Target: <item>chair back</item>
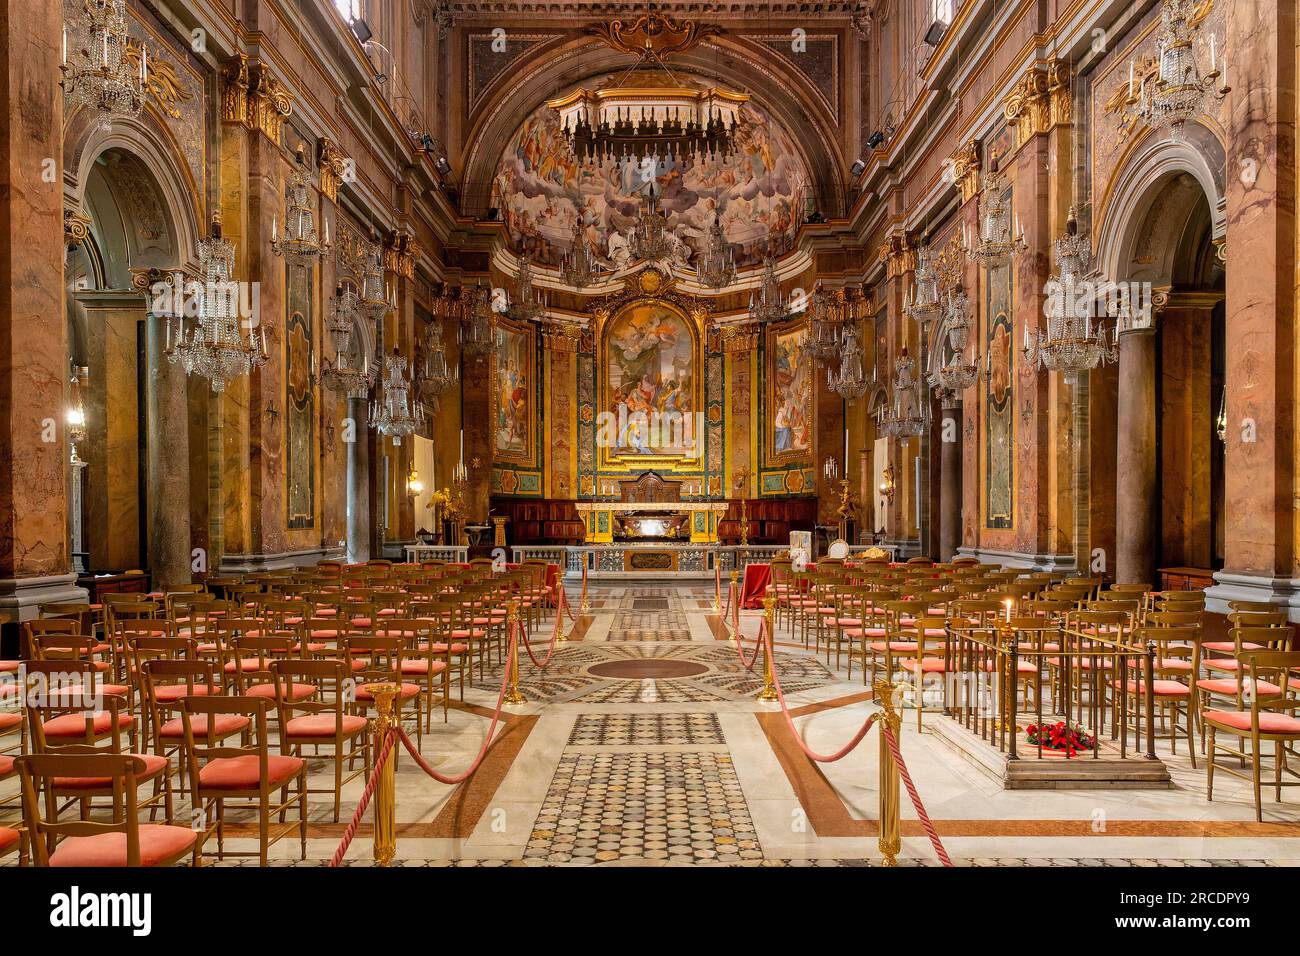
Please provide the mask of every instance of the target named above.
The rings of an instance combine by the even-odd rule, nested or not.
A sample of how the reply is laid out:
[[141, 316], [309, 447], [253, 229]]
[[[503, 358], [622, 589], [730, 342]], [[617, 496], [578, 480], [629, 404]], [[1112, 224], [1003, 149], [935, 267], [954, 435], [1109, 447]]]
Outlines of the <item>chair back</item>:
[[[124, 834], [126, 846], [125, 862], [127, 866], [138, 867], [141, 863], [139, 838], [136, 778], [147, 770], [145, 760], [137, 755], [110, 753], [68, 753], [64, 754], [29, 754], [15, 758], [15, 767], [19, 774], [25, 826], [29, 834], [33, 862], [38, 867], [49, 867], [51, 854], [61, 840], [68, 837], [94, 837], [116, 833]], [[50, 793], [56, 779], [65, 777], [107, 779], [112, 801], [108, 807], [96, 806], [100, 813], [93, 819], [59, 820], [55, 798], [51, 798], [42, 803], [38, 796], [43, 792]], [[107, 819], [103, 816], [106, 809], [112, 809]]]

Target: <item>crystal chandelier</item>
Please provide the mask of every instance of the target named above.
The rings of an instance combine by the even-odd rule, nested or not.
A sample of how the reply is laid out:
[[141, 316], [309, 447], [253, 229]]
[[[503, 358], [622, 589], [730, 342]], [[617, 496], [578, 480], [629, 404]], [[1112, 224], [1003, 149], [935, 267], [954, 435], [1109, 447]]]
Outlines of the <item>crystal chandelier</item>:
[[361, 277], [359, 302], [362, 312], [373, 322], [381, 322], [386, 314], [396, 310], [395, 293], [386, 289], [382, 247], [372, 235], [372, 240], [363, 244], [360, 253], [358, 267]]
[[541, 316], [545, 310], [546, 304], [544, 297], [534, 285], [530, 256], [525, 255], [520, 258], [518, 272], [516, 277], [514, 301], [510, 305], [509, 312], [512, 318], [522, 321], [532, 321]]
[[446, 356], [441, 322], [436, 320], [427, 324], [421, 346], [422, 360], [418, 379], [419, 385], [418, 393], [421, 399], [429, 402], [436, 411], [439, 406], [439, 396], [455, 385], [459, 380], [459, 366], [448, 362]]
[[356, 322], [359, 317], [359, 297], [352, 287], [339, 284], [333, 297], [329, 301], [324, 322], [337, 358], [332, 364], [328, 359], [324, 362], [320, 378], [323, 386], [332, 391], [342, 393], [352, 398], [363, 398], [372, 386], [377, 372], [377, 365], [370, 364], [368, 356], [363, 355], [361, 368], [356, 368], [348, 364]]
[[608, 160], [641, 161], [649, 157], [657, 162], [729, 155], [733, 150], [740, 108], [749, 99], [748, 95], [715, 88], [704, 90], [685, 88], [619, 88], [596, 91], [580, 89], [546, 104], [559, 113], [559, 122], [576, 158], [582, 163], [599, 164]]
[[422, 424], [424, 417], [423, 407], [417, 403], [412, 403], [410, 394], [411, 376], [407, 362], [396, 348], [385, 358], [384, 375], [381, 398], [371, 403], [370, 421], [379, 432], [391, 437], [395, 446], [401, 444], [402, 438], [415, 432]]
[[942, 310], [938, 290], [938, 281], [932, 265], [929, 244], [920, 247], [917, 251], [917, 263], [913, 275], [913, 287], [908, 293], [903, 306], [904, 314], [917, 321], [924, 322], [937, 318]]
[[893, 399], [887, 409], [882, 411], [879, 427], [880, 432], [888, 437], [900, 437], [904, 438], [922, 435], [928, 422], [928, 403], [922, 401], [919, 383], [915, 375], [916, 363], [904, 346], [895, 364], [895, 375], [893, 383]]
[[995, 160], [983, 177], [979, 205], [979, 236], [972, 245], [965, 223], [963, 223], [963, 243], [970, 258], [979, 263], [990, 266], [999, 265], [1013, 253], [1022, 251], [1027, 247], [1023, 238], [1023, 231], [1017, 222], [1016, 235], [1012, 236], [1012, 226], [1008, 204], [1003, 195], [1006, 188], [1006, 179], [999, 171]]
[[841, 350], [841, 324], [838, 307], [833, 295], [825, 290], [819, 281], [815, 286], [807, 312], [808, 318], [808, 331], [803, 340], [802, 347], [805, 354], [813, 360], [827, 362], [839, 355]]
[[827, 374], [828, 387], [848, 402], [862, 397], [874, 384], [874, 375], [869, 379], [865, 373], [862, 351], [855, 330], [851, 326], [844, 331], [840, 367], [837, 374], [828, 367]]
[[83, 106], [96, 111], [98, 128], [107, 133], [115, 119], [135, 118], [142, 111], [147, 94], [148, 74], [147, 50], [142, 43], [138, 56], [128, 45], [128, 17], [126, 0], [84, 0], [84, 46], [74, 51], [71, 60], [68, 55], [68, 37], [65, 29], [63, 44], [63, 90], [74, 107]]
[[1049, 281], [1046, 307], [1047, 329], [1025, 332], [1025, 355], [1031, 365], [1038, 365], [1047, 370], [1074, 373], [1116, 361], [1118, 356], [1117, 340], [1118, 322], [1115, 328], [1115, 337], [1108, 342], [1101, 320], [1094, 322], [1092, 297], [1081, 295], [1082, 276], [1090, 261], [1090, 244], [1086, 236], [1079, 234], [1073, 207], [1066, 222], [1066, 233], [1055, 241], [1054, 248], [1059, 273]]
[[653, 261], [666, 257], [671, 252], [672, 244], [668, 235], [666, 216], [659, 211], [658, 200], [652, 186], [648, 201], [643, 201], [638, 219], [635, 226], [631, 244], [632, 253], [636, 258]]
[[567, 285], [580, 290], [589, 285], [597, 274], [597, 269], [584, 235], [581, 222], [575, 223], [570, 251], [564, 255], [561, 271], [562, 281]]
[[703, 286], [717, 290], [724, 288], [736, 280], [736, 266], [731, 247], [727, 241], [719, 219], [715, 214], [696, 264], [697, 281]]
[[757, 294], [751, 292], [749, 303], [749, 312], [751, 317], [760, 323], [778, 320], [786, 314], [786, 305], [781, 292], [779, 280], [776, 273], [775, 259], [769, 254], [764, 258], [763, 275]]
[[488, 287], [480, 285], [473, 288], [467, 299], [464, 289], [461, 294], [461, 323], [459, 327], [460, 343], [464, 354], [474, 358], [482, 357], [492, 349], [494, 342], [494, 326], [492, 318], [492, 292]]
[[193, 307], [186, 306], [182, 313], [168, 318], [167, 327], [167, 353], [171, 361], [180, 363], [186, 372], [210, 379], [213, 392], [223, 392], [227, 383], [263, 365], [267, 359], [264, 328], [260, 335], [253, 333], [251, 322], [247, 337], [240, 334], [240, 284], [232, 280], [235, 245], [222, 237], [220, 214], [214, 214], [209, 237], [199, 241], [198, 255], [203, 276]]
[[279, 237], [277, 220], [273, 217], [271, 246], [275, 255], [281, 256], [291, 263], [310, 267], [321, 255], [328, 252], [331, 247], [327, 222], [323, 241], [318, 235], [315, 223], [315, 213], [312, 207], [312, 192], [302, 144], [296, 150], [296, 165], [291, 175], [289, 184], [284, 237]]
[[1191, 21], [1197, 5], [1189, 0], [1162, 0], [1161, 27], [1157, 37], [1157, 72], [1154, 78], [1144, 77], [1136, 90], [1132, 64], [1130, 64], [1128, 99], [1125, 103], [1127, 111], [1155, 129], [1167, 129], [1171, 140], [1180, 141], [1184, 124], [1203, 111], [1208, 95], [1222, 99], [1229, 91], [1226, 86], [1215, 88], [1219, 75], [1214, 36], [1210, 36], [1211, 72], [1202, 78], [1193, 47], [1194, 38], [1200, 27]]
[[959, 392], [974, 385], [978, 376], [976, 364], [965, 362], [965, 351], [968, 344], [971, 325], [968, 313], [968, 299], [961, 285], [957, 286], [949, 292], [944, 305], [945, 329], [951, 356], [948, 362], [935, 371], [931, 377], [931, 385], [953, 392]]

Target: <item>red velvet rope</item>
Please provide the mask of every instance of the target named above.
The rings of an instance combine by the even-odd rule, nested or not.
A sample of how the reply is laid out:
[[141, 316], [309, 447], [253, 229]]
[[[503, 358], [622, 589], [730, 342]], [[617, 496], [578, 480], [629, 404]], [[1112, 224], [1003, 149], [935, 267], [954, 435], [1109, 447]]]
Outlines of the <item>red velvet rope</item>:
[[534, 654], [525, 629], [522, 623], [516, 625], [518, 629], [518, 633], [522, 638], [527, 652], [534, 665], [540, 669], [545, 669], [549, 664], [556, 650], [558, 636], [559, 632], [557, 619], [557, 626], [553, 633], [545, 660], [539, 662]]
[[919, 819], [941, 863], [946, 867], [952, 867], [953, 865], [920, 799], [902, 756], [892, 729], [887, 722], [882, 725], [882, 732], [889, 747], [893, 760], [899, 771]]
[[[735, 643], [741, 665], [747, 670], [752, 672], [763, 644], [761, 638], [762, 630], [760, 627], [760, 638], [756, 640], [753, 652], [748, 661], [746, 661], [741, 640], [738, 615], [733, 629], [726, 620], [726, 614], [722, 614], [722, 625], [729, 631], [731, 637]], [[730, 599], [735, 584], [729, 585], [728, 598], [728, 605], [730, 608]]]
[[381, 771], [390, 755], [397, 733], [397, 728], [390, 728], [386, 736], [378, 759], [352, 818], [334, 855], [329, 863], [329, 867], [339, 866], [349, 848], [371, 799]]

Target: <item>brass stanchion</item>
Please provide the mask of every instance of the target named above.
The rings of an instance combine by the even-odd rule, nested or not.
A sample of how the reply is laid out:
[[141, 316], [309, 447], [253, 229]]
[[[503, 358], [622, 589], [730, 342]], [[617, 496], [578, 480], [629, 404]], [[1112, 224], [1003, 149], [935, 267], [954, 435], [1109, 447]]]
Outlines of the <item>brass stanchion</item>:
[[567, 638], [564, 630], [564, 614], [567, 603], [567, 595], [562, 583], [557, 582], [557, 586], [559, 590], [559, 596], [557, 600], [557, 615], [555, 627], [555, 642], [558, 644], [567, 642]]
[[[882, 728], [879, 746], [879, 825], [878, 847], [884, 859], [883, 866], [896, 868], [898, 854], [901, 849], [900, 820], [900, 775]], [[901, 716], [895, 708], [895, 696], [900, 686], [885, 680], [875, 680], [873, 684], [874, 693], [884, 710], [882, 719], [893, 734], [895, 741], [900, 740]]]
[[771, 702], [779, 700], [775, 687], [773, 656], [774, 641], [773, 636], [773, 618], [775, 602], [775, 598], [768, 597], [764, 599], [764, 617], [766, 638], [763, 643], [764, 668], [763, 673], [764, 687], [756, 699], [761, 702]]
[[590, 608], [588, 597], [588, 569], [587, 554], [582, 555], [582, 579], [579, 615], [588, 615]]
[[[373, 857], [377, 866], [388, 867], [395, 854], [396, 845], [395, 826], [395, 753], [390, 752], [383, 765], [379, 770], [373, 795], [374, 817]], [[371, 687], [377, 712], [372, 743], [375, 759], [379, 758], [388, 735], [396, 724], [394, 708], [395, 700], [400, 689], [397, 685], [385, 684]]]
[[524, 704], [528, 702], [519, 689], [519, 604], [511, 604], [509, 609], [507, 618], [510, 647], [510, 663], [509, 686], [504, 699], [505, 704], [515, 705]]
[[721, 580], [720, 567], [718, 563], [718, 556], [716, 552], [714, 553], [715, 573], [715, 592], [713, 606], [712, 610], [715, 615], [721, 613]]

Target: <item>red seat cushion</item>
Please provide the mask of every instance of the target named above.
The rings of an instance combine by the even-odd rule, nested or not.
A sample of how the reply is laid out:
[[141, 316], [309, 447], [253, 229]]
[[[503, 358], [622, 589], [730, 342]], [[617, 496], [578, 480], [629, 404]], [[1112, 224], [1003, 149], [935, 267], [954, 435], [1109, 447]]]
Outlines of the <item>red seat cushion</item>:
[[[259, 787], [260, 771], [258, 754], [248, 754], [235, 757], [216, 758], [208, 762], [199, 772], [199, 783], [202, 788], [210, 790], [253, 790]], [[293, 779], [301, 770], [306, 763], [300, 758], [273, 754], [268, 756], [267, 769], [268, 789], [276, 789]]]
[[6, 755], [0, 755], [0, 779], [7, 777], [14, 771], [15, 757]]
[[[452, 643], [451, 648], [451, 654], [462, 654], [467, 653], [469, 649], [467, 645], [460, 643]], [[432, 652], [436, 654], [444, 654], [448, 652], [447, 644], [436, 641], [432, 646]], [[426, 652], [430, 649], [428, 644], [422, 644], [417, 648], [422, 652]]]
[[228, 674], [233, 674], [237, 672], [246, 672], [269, 671], [270, 667], [270, 658], [261, 659], [255, 657], [241, 659], [227, 662], [223, 667], [223, 671]]
[[457, 629], [452, 631], [452, 635], [453, 639], [465, 639], [469, 638], [478, 639], [483, 639], [486, 635], [485, 631], [478, 629], [474, 629], [471, 635], [471, 631], [463, 629]]
[[[945, 663], [942, 659], [934, 658], [923, 658], [921, 662], [922, 673], [945, 672]], [[915, 672], [917, 662], [915, 658], [909, 658], [901, 661], [901, 666], [908, 671]]]
[[22, 714], [17, 712], [7, 711], [5, 712], [0, 712], [0, 733], [6, 732], [22, 725]]
[[[81, 837], [68, 837], [61, 841], [49, 861], [51, 867], [125, 867], [127, 863], [127, 836], [120, 832]], [[140, 824], [138, 828], [140, 862], [142, 866], [154, 866], [189, 852], [199, 834], [191, 828], [158, 824]]]
[[[317, 690], [316, 685], [292, 683], [289, 690], [289, 700], [300, 700], [315, 696]], [[247, 689], [244, 696], [260, 698], [272, 698], [276, 697], [274, 683], [269, 682], [252, 686]]]
[[[290, 736], [333, 737], [336, 731], [336, 715], [328, 713], [301, 716], [290, 719], [285, 726], [285, 732]], [[342, 732], [344, 736], [351, 736], [364, 730], [368, 724], [366, 718], [356, 715], [345, 714], [342, 718]]]
[[19, 668], [20, 662], [16, 660], [0, 660], [0, 673], [16, 673]]
[[[1030, 661], [1021, 659], [1017, 659], [1017, 674], [1038, 674], [1038, 667]], [[983, 664], [982, 669], [986, 672], [993, 672], [996, 668], [996, 663], [992, 661], [988, 661]]]
[[21, 835], [18, 830], [7, 827], [0, 827], [0, 854], [6, 852], [18, 843]]
[[192, 686], [185, 684], [174, 684], [158, 685], [154, 687], [155, 699], [161, 703], [172, 703], [188, 696], [206, 696], [219, 693], [218, 688], [196, 683]]
[[[56, 788], [79, 789], [101, 789], [111, 787], [113, 778], [106, 776], [101, 777], [53, 777], [53, 783]], [[145, 770], [136, 775], [137, 782], [141, 782], [149, 779], [166, 769], [168, 765], [168, 761], [166, 757], [150, 754], [136, 754], [145, 761]]]
[[419, 659], [402, 660], [400, 670], [402, 674], [432, 674], [442, 672], [446, 667], [446, 661], [431, 661]]
[[[84, 737], [86, 729], [86, 718], [84, 714], [75, 713], [62, 715], [45, 721], [42, 726], [45, 737]], [[112, 714], [103, 710], [93, 715], [93, 732], [97, 735], [108, 734], [112, 729]], [[128, 729], [134, 725], [134, 717], [128, 714], [118, 714], [118, 725], [119, 729]]]
[[873, 642], [870, 646], [872, 650], [883, 654], [887, 649], [891, 652], [915, 653], [918, 645], [914, 642]]
[[[1155, 679], [1153, 683], [1153, 692], [1156, 696], [1171, 697], [1184, 697], [1190, 695], [1190, 687], [1176, 680]], [[1145, 681], [1141, 682], [1131, 680], [1126, 682], [1126, 691], [1130, 694], [1145, 693]], [[1115, 680], [1111, 683], [1117, 689], [1120, 685], [1120, 680]]]
[[[1207, 650], [1220, 651], [1232, 653], [1238, 650], [1234, 641], [1214, 641], [1212, 642], [1203, 642], [1202, 647]], [[1247, 642], [1243, 642], [1241, 646], [1242, 650], [1258, 650], [1263, 648], [1263, 645]]]
[[[1199, 689], [1222, 695], [1233, 696], [1237, 695], [1238, 685], [1236, 678], [1198, 679], [1195, 684]], [[1256, 685], [1258, 692], [1267, 696], [1279, 694], [1281, 688], [1267, 681], [1257, 680]]]
[[[1287, 714], [1265, 711], [1259, 713], [1260, 730], [1264, 733], [1289, 734], [1300, 735], [1300, 720]], [[1232, 711], [1206, 710], [1203, 715], [1204, 719], [1233, 729], [1250, 732], [1252, 724], [1250, 711]]]
[[[214, 732], [219, 738], [242, 730], [250, 724], [250, 717], [236, 714], [216, 714], [213, 725]], [[160, 736], [171, 739], [181, 739], [184, 735], [182, 718], [177, 717], [162, 724], [159, 729]], [[191, 716], [191, 727], [195, 738], [206, 737], [208, 730], [208, 714], [197, 714]]]
[[[358, 685], [356, 689], [356, 700], [361, 701], [371, 701], [375, 700], [372, 688], [378, 686], [386, 686], [379, 683]], [[406, 700], [416, 696], [420, 693], [421, 689], [417, 684], [404, 682], [400, 684], [399, 699]]]

